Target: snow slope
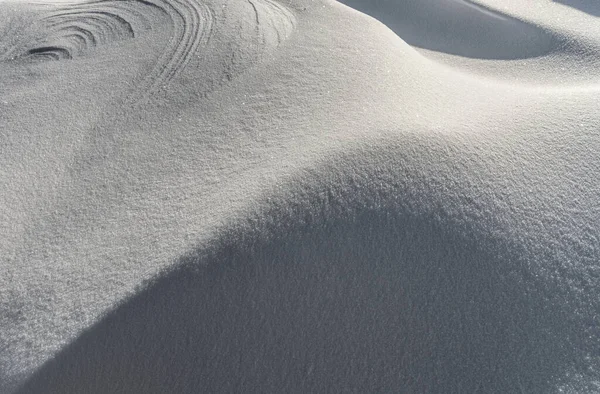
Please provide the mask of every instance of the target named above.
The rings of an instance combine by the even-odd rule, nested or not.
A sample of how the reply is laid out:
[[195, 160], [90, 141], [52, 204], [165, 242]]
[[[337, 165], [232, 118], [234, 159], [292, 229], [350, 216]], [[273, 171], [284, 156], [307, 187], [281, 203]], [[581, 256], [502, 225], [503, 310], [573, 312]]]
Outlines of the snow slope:
[[325, 392], [462, 392], [600, 393], [600, 165], [600, 77], [600, 27], [594, 2], [574, 1], [344, 0], [345, 5], [332, 0], [175, 0], [76, 2], [7, 0], [0, 3], [0, 393]]

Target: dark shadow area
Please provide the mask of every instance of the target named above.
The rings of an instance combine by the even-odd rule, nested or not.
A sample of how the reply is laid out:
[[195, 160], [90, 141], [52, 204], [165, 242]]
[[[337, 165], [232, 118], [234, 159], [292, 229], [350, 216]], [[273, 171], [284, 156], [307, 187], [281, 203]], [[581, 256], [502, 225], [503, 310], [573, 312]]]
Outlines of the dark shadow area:
[[468, 0], [337, 0], [374, 18], [386, 25], [408, 44], [420, 48], [470, 58], [502, 60], [522, 59], [536, 57], [549, 53], [555, 46], [555, 37], [535, 26], [486, 8]]
[[497, 259], [496, 246], [474, 243], [437, 224], [430, 218], [396, 216], [393, 212], [362, 211], [355, 219], [311, 225], [277, 240], [241, 247], [238, 243], [226, 244], [207, 260], [183, 259], [180, 268], [163, 276], [106, 317], [39, 370], [18, 393], [308, 393], [325, 392], [364, 393], [549, 393], [572, 354], [564, 317], [549, 292], [538, 289], [533, 278], [515, 262]]
[[570, 7], [576, 8], [581, 11], [594, 16], [600, 17], [600, 2], [596, 0], [555, 0], [553, 1]]
[[70, 53], [67, 49], [59, 47], [50, 46], [48, 47], [41, 47], [32, 49], [26, 52], [28, 55], [43, 56], [51, 58], [52, 60], [73, 59]]

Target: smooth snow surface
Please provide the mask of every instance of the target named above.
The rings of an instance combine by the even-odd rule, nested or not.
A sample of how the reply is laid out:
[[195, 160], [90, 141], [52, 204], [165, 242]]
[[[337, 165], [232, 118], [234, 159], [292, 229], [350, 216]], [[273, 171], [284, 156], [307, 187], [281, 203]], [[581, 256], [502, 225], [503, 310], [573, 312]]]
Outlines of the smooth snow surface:
[[600, 393], [600, 4], [592, 0], [182, 0], [112, 0], [108, 1], [0, 0], [0, 393], [352, 393]]

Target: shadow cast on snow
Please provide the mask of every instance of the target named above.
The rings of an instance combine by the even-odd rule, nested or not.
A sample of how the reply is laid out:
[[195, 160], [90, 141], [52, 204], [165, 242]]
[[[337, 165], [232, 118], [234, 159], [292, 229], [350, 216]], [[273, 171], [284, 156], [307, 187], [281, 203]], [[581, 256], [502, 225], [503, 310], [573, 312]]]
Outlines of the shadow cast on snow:
[[557, 45], [557, 39], [547, 32], [535, 26], [487, 8], [469, 0], [375, 0], [367, 2], [360, 0], [337, 0], [378, 20], [392, 30], [403, 40], [414, 47], [474, 59], [508, 60], [532, 58], [544, 55], [552, 51]]
[[470, 242], [427, 218], [403, 217], [392, 212], [365, 210], [351, 219], [308, 225], [278, 239], [250, 244], [226, 242], [207, 258], [183, 257], [177, 269], [165, 274], [102, 319], [41, 368], [18, 393], [67, 393], [328, 392], [499, 392], [547, 393], [571, 356], [561, 310], [538, 291], [516, 261], [509, 264], [494, 257], [494, 246]]
[[555, 0], [553, 1], [570, 7], [576, 8], [581, 11], [594, 16], [600, 17], [600, 3], [596, 0]]

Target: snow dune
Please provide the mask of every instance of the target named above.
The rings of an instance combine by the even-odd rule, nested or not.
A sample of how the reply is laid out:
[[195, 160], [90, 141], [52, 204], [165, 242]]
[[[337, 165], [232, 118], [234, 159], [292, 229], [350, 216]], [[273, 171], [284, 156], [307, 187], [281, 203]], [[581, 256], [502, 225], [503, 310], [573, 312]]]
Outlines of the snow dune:
[[416, 0], [397, 1], [391, 0], [378, 0], [370, 2], [359, 0], [347, 0], [342, 2], [370, 15], [386, 24], [406, 42], [416, 47], [471, 58], [500, 60], [525, 59], [544, 55], [551, 51], [556, 44], [556, 40], [552, 35], [536, 26], [470, 0], [445, 0], [441, 1], [431, 0], [420, 1]]
[[0, 5], [0, 393], [98, 393], [229, 392], [600, 393], [600, 127], [598, 71], [600, 34], [595, 3], [586, 1], [448, 0], [333, 0], [7, 1]]

